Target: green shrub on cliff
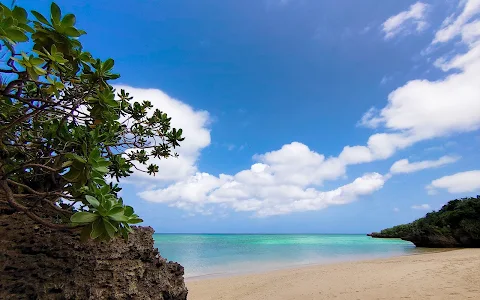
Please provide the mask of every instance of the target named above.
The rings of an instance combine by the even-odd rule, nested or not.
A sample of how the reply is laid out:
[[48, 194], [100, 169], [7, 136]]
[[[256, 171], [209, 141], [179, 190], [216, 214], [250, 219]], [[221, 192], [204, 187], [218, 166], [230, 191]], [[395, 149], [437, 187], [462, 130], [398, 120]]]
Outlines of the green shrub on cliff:
[[181, 129], [171, 128], [169, 116], [159, 110], [153, 110], [150, 101], [134, 102], [125, 90], [115, 91], [109, 82], [120, 76], [113, 72], [114, 61], [95, 59], [83, 49], [79, 39], [85, 32], [77, 27], [74, 14], [64, 14], [56, 4], [52, 3], [49, 17], [32, 10], [31, 15], [18, 5], [11, 9], [0, 3], [0, 49], [3, 60], [0, 64], [0, 201], [46, 226], [61, 229], [83, 226], [82, 237], [100, 240], [108, 240], [118, 235], [126, 237], [131, 230], [130, 225], [143, 221], [134, 213], [133, 207], [124, 205], [118, 194], [120, 190], [117, 184], [107, 183], [107, 177], [118, 179], [129, 176], [135, 168], [154, 175], [158, 170], [158, 165], [148, 163], [150, 158], [164, 159], [177, 154], [172, 152], [183, 139]]
[[475, 245], [480, 242], [480, 196], [453, 200], [444, 205], [439, 211], [427, 213], [424, 217], [408, 224], [400, 225], [380, 231], [380, 237], [384, 236], [401, 238], [418, 237], [418, 238], [432, 236], [453, 238], [458, 239], [459, 237], [470, 244]]
[[385, 236], [394, 237], [398, 238], [406, 236], [412, 231], [412, 225], [410, 224], [401, 224], [403, 225], [398, 225], [381, 231], [380, 234]]

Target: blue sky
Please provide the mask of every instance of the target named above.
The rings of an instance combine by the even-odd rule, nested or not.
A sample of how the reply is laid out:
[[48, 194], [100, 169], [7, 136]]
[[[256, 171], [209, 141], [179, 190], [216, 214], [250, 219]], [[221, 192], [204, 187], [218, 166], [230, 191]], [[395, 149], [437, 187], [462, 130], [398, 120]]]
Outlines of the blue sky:
[[[186, 139], [178, 160], [161, 162], [160, 175], [151, 179], [137, 173], [123, 183], [123, 196], [157, 232], [270, 232], [363, 233], [411, 221], [455, 198], [476, 195], [480, 188], [480, 82], [480, 40], [479, 1], [316, 1], [312, 0], [198, 1], [90, 1], [71, 0], [57, 2], [64, 12], [76, 13], [78, 27], [88, 32], [81, 39], [86, 49], [99, 58], [115, 58], [115, 70], [121, 74], [116, 86], [126, 88], [139, 100], [148, 99], [172, 116], [174, 125], [184, 128]], [[46, 13], [51, 2], [18, 0], [17, 4]]]

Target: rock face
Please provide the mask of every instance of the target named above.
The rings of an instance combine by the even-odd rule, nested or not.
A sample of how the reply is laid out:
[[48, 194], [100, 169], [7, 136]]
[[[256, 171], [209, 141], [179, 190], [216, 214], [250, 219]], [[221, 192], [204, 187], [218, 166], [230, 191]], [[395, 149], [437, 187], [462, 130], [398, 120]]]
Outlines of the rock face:
[[460, 230], [458, 230], [451, 234], [434, 234], [430, 233], [416, 234], [410, 234], [406, 236], [400, 236], [390, 235], [374, 232], [366, 235], [375, 238], [400, 238], [403, 240], [411, 242], [417, 247], [440, 248], [476, 248], [480, 247], [480, 240], [478, 239], [472, 238], [472, 236]]
[[117, 239], [109, 243], [101, 243], [90, 241], [86, 243], [80, 243], [78, 234], [53, 230], [37, 225], [21, 213], [6, 214], [4, 210], [0, 215], [0, 299], [139, 299], [184, 300], [188, 297], [184, 281], [184, 268], [177, 263], [168, 262], [159, 255], [158, 250], [153, 248], [153, 229], [149, 227], [136, 227], [127, 242], [122, 239]]
[[457, 242], [457, 240], [451, 236], [437, 235], [413, 236], [403, 237], [402, 240], [410, 241], [417, 247], [441, 248], [448, 248], [465, 247], [461, 243]]
[[392, 235], [388, 235], [376, 232], [372, 232], [372, 233], [366, 235], [371, 237], [374, 238], [386, 238], [390, 239], [395, 238], [401, 238], [398, 236]]
[[472, 236], [460, 230], [456, 230], [451, 234], [438, 234], [410, 235], [401, 239], [414, 243], [418, 247], [441, 248], [480, 248], [480, 239], [471, 238]]

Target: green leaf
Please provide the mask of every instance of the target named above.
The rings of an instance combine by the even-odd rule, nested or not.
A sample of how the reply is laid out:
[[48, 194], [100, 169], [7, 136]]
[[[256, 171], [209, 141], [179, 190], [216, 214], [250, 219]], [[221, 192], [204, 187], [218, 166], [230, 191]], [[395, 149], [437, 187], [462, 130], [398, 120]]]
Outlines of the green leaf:
[[103, 220], [104, 227], [109, 237], [112, 238], [114, 237], [117, 230], [108, 220], [104, 219]]
[[87, 163], [88, 162], [84, 158], [77, 154], [73, 153], [68, 153], [64, 155], [66, 156], [65, 157], [69, 159], [73, 159], [77, 161], [82, 163], [83, 164]]
[[98, 208], [100, 204], [98, 200], [95, 197], [88, 195], [85, 196], [87, 202], [93, 206], [94, 208]]
[[28, 25], [23, 23], [19, 23], [17, 26], [22, 29], [26, 31], [27, 32], [33, 33], [35, 32], [34, 29], [33, 29]]
[[45, 74], [47, 73], [45, 69], [44, 71], [44, 69], [37, 66], [34, 66], [33, 69], [36, 74], [41, 75]]
[[119, 222], [126, 222], [129, 220], [127, 216], [125, 216], [123, 207], [119, 207], [117, 208], [111, 209], [108, 214], [108, 217], [113, 220]]
[[51, 17], [52, 23], [54, 23], [59, 24], [60, 22], [61, 14], [61, 10], [59, 6], [56, 3], [52, 2], [51, 7]]
[[127, 224], [124, 224], [124, 228], [128, 231], [126, 232], [132, 233], [133, 231], [131, 227]]
[[91, 152], [89, 156], [89, 161], [96, 161], [101, 157], [101, 153], [99, 148], [95, 147], [97, 148], [94, 148]]
[[103, 224], [103, 220], [100, 218], [99, 217], [92, 225], [92, 229], [90, 235], [91, 238], [94, 239], [98, 238], [100, 236], [104, 233], [105, 229]]
[[14, 21], [13, 17], [9, 16], [2, 20], [3, 21], [2, 28], [8, 28], [14, 25]]
[[123, 216], [123, 211], [124, 211], [123, 207], [115, 205], [112, 209], [109, 210], [108, 214], [109, 216], [115, 214], [119, 214], [120, 212]]
[[70, 221], [73, 223], [89, 223], [93, 222], [100, 217], [99, 216], [99, 215], [87, 212], [78, 212], [71, 216]]
[[67, 34], [69, 36], [74, 37], [78, 37], [82, 35], [76, 28], [72, 27], [66, 27], [64, 30], [65, 34]]
[[94, 177], [93, 176], [92, 181], [100, 185], [105, 184], [105, 179], [102, 177]]
[[131, 224], [135, 224], [142, 223], [143, 221], [143, 219], [137, 218], [132, 218], [128, 220], [127, 223]]
[[38, 21], [46, 25], [50, 25], [50, 23], [48, 21], [43, 15], [36, 11], [31, 11], [34, 16], [35, 16]]
[[38, 78], [38, 74], [36, 74], [36, 72], [31, 68], [27, 68], [27, 72], [31, 79], [33, 80], [37, 80]]
[[24, 42], [28, 40], [28, 38], [22, 31], [17, 29], [10, 28], [5, 30], [7, 37], [16, 42]]
[[71, 14], [68, 14], [64, 16], [61, 22], [61, 26], [66, 28], [69, 27], [73, 27], [75, 25], [76, 19], [75, 15]]
[[108, 168], [106, 167], [101, 166], [99, 167], [94, 167], [93, 169], [98, 172], [101, 173], [105, 174], [106, 173], [108, 172]]
[[119, 212], [119, 214], [109, 215], [109, 218], [115, 221], [120, 222], [127, 222], [129, 221], [128, 217], [126, 217], [123, 213], [122, 211], [121, 215]]
[[68, 153], [64, 156], [67, 157], [65, 158], [77, 160], [78, 162], [85, 163], [87, 162], [84, 158], [74, 153]]
[[105, 159], [98, 161], [95, 162], [95, 166], [100, 167], [107, 167], [111, 165], [111, 162], [107, 160], [103, 160]]
[[30, 62], [34, 65], [39, 65], [45, 62], [42, 58], [34, 57], [33, 56], [30, 60]]
[[27, 21], [27, 12], [23, 8], [16, 6], [12, 11], [12, 13], [13, 17], [17, 19], [18, 21], [22, 23], [26, 23]]
[[112, 69], [114, 65], [114, 60], [110, 58], [106, 60], [103, 64], [102, 68], [104, 72], [107, 71], [111, 70]]
[[127, 216], [131, 216], [134, 212], [134, 211], [133, 207], [129, 206], [125, 206], [124, 213]]

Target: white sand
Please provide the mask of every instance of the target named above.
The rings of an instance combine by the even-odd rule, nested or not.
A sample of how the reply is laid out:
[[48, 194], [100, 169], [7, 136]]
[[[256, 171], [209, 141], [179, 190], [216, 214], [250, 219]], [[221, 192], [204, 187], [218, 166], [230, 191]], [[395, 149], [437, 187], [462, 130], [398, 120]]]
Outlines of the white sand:
[[480, 249], [464, 249], [366, 261], [350, 262], [267, 272], [267, 273], [187, 281], [189, 291], [188, 300], [224, 300], [228, 299], [243, 300], [250, 299], [254, 300], [315, 299], [448, 299], [480, 299]]

